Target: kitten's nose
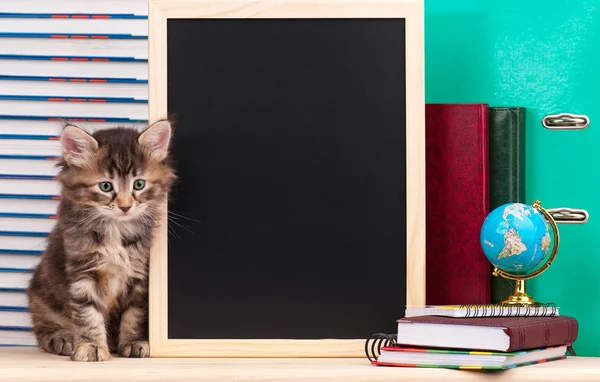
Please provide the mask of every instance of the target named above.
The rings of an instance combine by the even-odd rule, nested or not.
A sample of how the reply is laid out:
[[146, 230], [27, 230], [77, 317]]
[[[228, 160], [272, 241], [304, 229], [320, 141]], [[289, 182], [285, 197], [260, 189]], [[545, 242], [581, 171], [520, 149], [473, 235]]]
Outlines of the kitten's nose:
[[119, 209], [123, 211], [125, 213], [127, 213], [128, 210], [130, 210], [131, 206], [119, 206]]

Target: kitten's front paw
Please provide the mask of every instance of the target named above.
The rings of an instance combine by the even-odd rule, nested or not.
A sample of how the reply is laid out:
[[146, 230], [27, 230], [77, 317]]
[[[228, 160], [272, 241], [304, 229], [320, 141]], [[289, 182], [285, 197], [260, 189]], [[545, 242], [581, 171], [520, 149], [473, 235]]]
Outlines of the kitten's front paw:
[[75, 335], [71, 332], [67, 330], [59, 330], [50, 336], [47, 343], [46, 350], [52, 353], [59, 355], [68, 356], [72, 355], [75, 348], [76, 339]]
[[123, 357], [134, 358], [148, 358], [150, 353], [149, 350], [149, 345], [148, 341], [135, 341], [119, 345], [119, 355]]
[[71, 357], [72, 361], [87, 362], [108, 361], [111, 357], [108, 348], [104, 346], [100, 346], [90, 342], [86, 342], [78, 345]]

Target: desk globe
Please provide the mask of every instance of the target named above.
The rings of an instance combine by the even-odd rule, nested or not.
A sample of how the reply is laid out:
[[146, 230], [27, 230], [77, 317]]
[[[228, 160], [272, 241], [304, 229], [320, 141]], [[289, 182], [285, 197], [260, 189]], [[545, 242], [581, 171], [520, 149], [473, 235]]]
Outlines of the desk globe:
[[[526, 295], [525, 280], [535, 277], [545, 271], [554, 261], [559, 245], [559, 232], [554, 219], [541, 205], [540, 201], [536, 201], [531, 205], [520, 203], [507, 203], [496, 208], [488, 214], [482, 226], [480, 234], [480, 243], [486, 257], [494, 266], [493, 275], [515, 280], [515, 292], [500, 304], [540, 305], [531, 296]], [[553, 241], [553, 250], [549, 251]]]

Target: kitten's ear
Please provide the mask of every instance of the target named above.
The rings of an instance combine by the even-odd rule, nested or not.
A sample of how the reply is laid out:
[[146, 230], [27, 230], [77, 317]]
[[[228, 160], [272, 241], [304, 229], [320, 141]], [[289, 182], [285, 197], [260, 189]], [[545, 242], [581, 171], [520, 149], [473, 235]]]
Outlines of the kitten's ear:
[[156, 159], [160, 161], [167, 157], [168, 153], [172, 129], [170, 122], [167, 120], [161, 120], [146, 128], [140, 135], [138, 139], [139, 144]]
[[66, 125], [62, 131], [60, 138], [62, 149], [63, 158], [68, 163], [77, 166], [85, 165], [98, 148], [98, 143], [89, 133], [78, 127], [71, 125]]

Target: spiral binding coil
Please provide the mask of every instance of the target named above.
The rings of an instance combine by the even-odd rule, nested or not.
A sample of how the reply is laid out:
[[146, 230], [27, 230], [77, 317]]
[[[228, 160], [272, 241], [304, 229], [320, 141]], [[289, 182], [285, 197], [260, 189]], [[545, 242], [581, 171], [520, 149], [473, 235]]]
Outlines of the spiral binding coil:
[[[484, 304], [460, 305], [460, 309], [465, 309], [466, 313], [465, 318], [486, 317], [500, 317], [514, 315], [521, 317], [537, 316], [540, 317], [556, 315], [557, 309], [555, 303], [540, 303], [535, 305], [529, 304], [510, 304], [512, 305]], [[494, 310], [498, 312], [490, 312], [490, 310]]]
[[370, 362], [375, 362], [381, 353], [381, 348], [388, 346], [392, 346], [396, 344], [397, 334], [376, 333], [366, 340], [365, 345], [365, 353]]
[[[366, 356], [371, 363], [377, 361], [383, 347], [396, 345], [397, 334], [376, 333], [366, 340], [365, 345], [365, 352]], [[566, 349], [567, 354], [572, 356], [576, 356], [576, 353], [572, 344], [568, 344]]]

